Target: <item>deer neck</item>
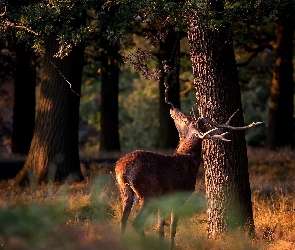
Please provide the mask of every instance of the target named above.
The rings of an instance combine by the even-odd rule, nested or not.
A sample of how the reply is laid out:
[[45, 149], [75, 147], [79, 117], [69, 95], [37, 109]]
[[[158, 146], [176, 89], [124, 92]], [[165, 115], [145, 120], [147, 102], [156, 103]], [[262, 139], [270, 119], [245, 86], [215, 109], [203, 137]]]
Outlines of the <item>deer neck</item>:
[[174, 154], [177, 155], [185, 155], [189, 156], [193, 158], [200, 158], [201, 154], [202, 143], [202, 139], [198, 138], [194, 135], [191, 136], [181, 140]]

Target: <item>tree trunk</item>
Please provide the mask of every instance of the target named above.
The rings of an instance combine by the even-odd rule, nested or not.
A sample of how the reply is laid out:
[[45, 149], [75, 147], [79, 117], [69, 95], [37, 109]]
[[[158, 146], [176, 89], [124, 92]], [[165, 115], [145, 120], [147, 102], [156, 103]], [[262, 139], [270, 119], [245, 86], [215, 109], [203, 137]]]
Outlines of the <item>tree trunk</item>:
[[[73, 51], [66, 57], [62, 59], [52, 57], [58, 51], [59, 43], [56, 38], [55, 34], [51, 34], [47, 40], [45, 57], [39, 104], [37, 110], [37, 114], [34, 133], [29, 153], [24, 166], [15, 179], [16, 184], [23, 180], [28, 172], [32, 173], [31, 177], [37, 183], [49, 180], [64, 180], [71, 177], [78, 181], [83, 178], [80, 170], [80, 166], [78, 148], [78, 133], [79, 105], [80, 99], [77, 94], [80, 94], [83, 64], [84, 46], [81, 44], [73, 48]], [[69, 85], [58, 71], [60, 71], [70, 83]], [[51, 61], [56, 65], [52, 65]]]
[[30, 48], [26, 47], [26, 43], [16, 44], [16, 60], [15, 83], [14, 96], [13, 119], [13, 128], [11, 145], [11, 149], [13, 153], [28, 154], [30, 147], [31, 142], [33, 135], [35, 123], [35, 111], [36, 99], [35, 95], [36, 75], [36, 55]]
[[[173, 120], [170, 116], [170, 105], [165, 102], [165, 87], [164, 82], [166, 82], [169, 87], [168, 94], [168, 98], [171, 103], [175, 106], [180, 108], [180, 97], [179, 90], [180, 92], [179, 73], [179, 64], [180, 42], [180, 36], [179, 32], [175, 32], [171, 27], [164, 42], [161, 41], [158, 56], [160, 67], [162, 73], [159, 82], [159, 131], [157, 145], [157, 149], [175, 149], [179, 141], [177, 129], [175, 127]], [[170, 68], [169, 74], [164, 72], [164, 66], [163, 61], [166, 61], [166, 63]]]
[[[208, 233], [210, 238], [217, 238], [227, 231], [228, 228], [244, 227], [252, 233], [254, 229], [253, 217], [248, 169], [248, 163], [245, 138], [243, 131], [233, 131], [227, 136], [232, 142], [226, 142], [218, 140], [203, 140], [203, 152], [207, 201], [208, 227]], [[237, 126], [244, 125], [243, 116], [238, 76], [231, 38], [227, 36], [228, 34], [228, 29], [221, 25], [219, 29], [211, 29], [200, 24], [193, 18], [190, 19], [188, 36], [193, 70], [197, 101], [200, 113], [206, 112], [206, 115], [211, 119], [219, 123], [223, 123], [238, 109], [240, 109], [232, 121], [232, 125]]]
[[101, 38], [101, 47], [104, 49], [101, 54], [101, 117], [101, 123], [100, 146], [100, 151], [120, 151], [119, 131], [118, 110], [118, 104], [119, 82], [119, 44], [117, 43], [111, 44], [110, 41], [105, 38]]
[[271, 88], [271, 97], [269, 109], [269, 114], [267, 138], [266, 144], [268, 148], [273, 149], [277, 147], [294, 146], [294, 124], [293, 113], [294, 105], [293, 101], [294, 97], [293, 65], [292, 63], [293, 53], [294, 20], [288, 17], [287, 12], [282, 11], [286, 17], [281, 17], [277, 23], [277, 37], [275, 55], [275, 67], [273, 73], [273, 78]]

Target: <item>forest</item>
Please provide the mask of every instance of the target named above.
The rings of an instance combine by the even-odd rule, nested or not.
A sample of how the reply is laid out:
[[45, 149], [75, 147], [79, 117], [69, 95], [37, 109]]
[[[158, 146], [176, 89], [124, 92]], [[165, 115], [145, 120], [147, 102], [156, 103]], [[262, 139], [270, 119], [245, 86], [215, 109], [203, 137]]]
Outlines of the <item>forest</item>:
[[[0, 1], [0, 96], [0, 242], [2, 249], [48, 249], [53, 247], [65, 249], [295, 249], [295, 209], [294, 184], [295, 180], [294, 73], [294, 34], [295, 0], [243, 1], [208, 0], [204, 1], [137, 1], [122, 0], [114, 1], [82, 0], [7, 1]], [[134, 196], [130, 201], [134, 202], [125, 232], [124, 220], [127, 185]], [[151, 213], [144, 224], [145, 238], [141, 234], [133, 222], [147, 210]], [[136, 172], [126, 173], [139, 163], [142, 192], [130, 180]], [[122, 162], [126, 165], [133, 153], [139, 156], [124, 170], [128, 180], [121, 188]], [[147, 182], [154, 170], [159, 179]], [[188, 162], [193, 162], [194, 170], [186, 171]], [[153, 192], [146, 204], [144, 192]], [[162, 167], [166, 171], [163, 176], [158, 173]], [[194, 187], [187, 188], [191, 179]], [[187, 157], [178, 162], [177, 157]], [[165, 181], [173, 181], [166, 187]], [[140, 154], [147, 158], [140, 160]]]

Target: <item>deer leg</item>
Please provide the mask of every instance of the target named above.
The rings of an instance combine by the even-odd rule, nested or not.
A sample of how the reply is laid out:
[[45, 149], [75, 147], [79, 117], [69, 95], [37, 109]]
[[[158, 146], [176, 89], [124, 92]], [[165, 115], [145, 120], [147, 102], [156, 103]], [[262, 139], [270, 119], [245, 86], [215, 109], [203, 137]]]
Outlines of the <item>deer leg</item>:
[[176, 232], [177, 223], [179, 218], [179, 215], [173, 211], [172, 210], [171, 216], [170, 233], [171, 237], [169, 249], [172, 250], [174, 247], [174, 240]]
[[126, 223], [128, 218], [133, 204], [134, 194], [133, 190], [127, 185], [125, 185], [124, 188], [120, 189], [123, 203], [123, 212], [121, 220], [121, 233], [122, 235], [125, 231], [126, 227]]
[[161, 217], [161, 211], [159, 207], [158, 210], [158, 223], [159, 237], [163, 239], [164, 237], [164, 233], [165, 219], [162, 215]]
[[147, 206], [146, 205], [145, 201], [141, 206], [140, 210], [137, 215], [132, 224], [134, 228], [140, 235], [144, 236], [144, 224], [148, 217], [151, 212], [151, 209]]

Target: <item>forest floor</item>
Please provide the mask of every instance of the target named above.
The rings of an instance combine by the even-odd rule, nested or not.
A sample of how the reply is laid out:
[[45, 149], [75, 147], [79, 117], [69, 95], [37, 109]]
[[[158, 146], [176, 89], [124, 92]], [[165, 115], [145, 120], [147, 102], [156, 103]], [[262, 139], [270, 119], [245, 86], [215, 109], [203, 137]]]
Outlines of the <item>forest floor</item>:
[[[84, 161], [81, 166], [86, 177], [83, 182], [70, 185], [63, 183], [55, 183], [38, 186], [31, 185], [11, 188], [6, 181], [0, 182], [0, 248], [7, 249], [89, 249], [165, 249], [168, 245], [169, 231], [166, 227], [165, 242], [158, 241], [156, 229], [156, 215], [151, 215], [146, 224], [146, 236], [144, 240], [138, 237], [131, 226], [131, 221], [138, 209], [137, 203], [133, 208], [127, 226], [126, 237], [120, 241], [119, 229], [121, 210], [121, 203], [115, 183], [112, 169], [114, 160], [121, 155], [114, 155], [103, 161]], [[248, 151], [250, 180], [251, 186], [256, 235], [255, 240], [249, 238], [242, 232], [238, 230], [230, 232], [225, 238], [218, 240], [211, 240], [207, 238], [206, 208], [204, 178], [204, 173], [202, 167], [199, 172], [195, 192], [187, 201], [181, 210], [182, 215], [178, 223], [177, 232], [175, 240], [175, 249], [263, 249], [280, 250], [295, 249], [295, 152], [290, 150], [270, 151], [255, 148]]]

